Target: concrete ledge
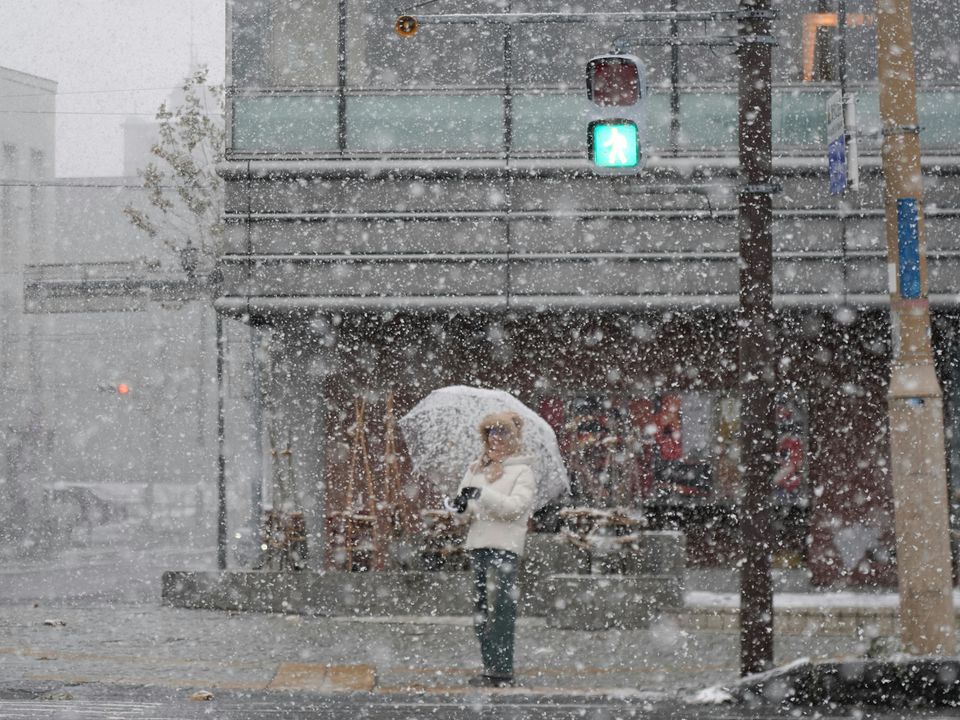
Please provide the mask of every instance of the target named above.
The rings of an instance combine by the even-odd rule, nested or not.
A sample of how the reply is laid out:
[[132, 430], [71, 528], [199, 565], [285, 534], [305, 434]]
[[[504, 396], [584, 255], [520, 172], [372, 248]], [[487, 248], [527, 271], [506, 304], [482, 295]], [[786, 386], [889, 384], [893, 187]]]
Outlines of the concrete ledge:
[[619, 573], [625, 575], [675, 575], [682, 578], [686, 569], [686, 550], [684, 533], [677, 531], [643, 531], [642, 541], [638, 548], [629, 551], [609, 552], [605, 553], [597, 551], [591, 552], [591, 566], [603, 572]]
[[325, 573], [301, 572], [246, 571], [208, 572], [168, 571], [162, 576], [162, 599], [165, 604], [177, 607], [244, 611], [301, 613], [325, 616], [354, 615], [368, 616], [385, 615], [468, 615], [472, 613], [471, 590], [472, 580], [469, 573], [423, 572], [329, 572]]
[[[471, 572], [330, 572], [322, 574], [309, 572], [236, 571], [216, 572], [168, 571], [162, 577], [162, 601], [168, 605], [185, 608], [264, 612], [282, 612], [328, 616], [468, 616], [472, 614], [473, 579]], [[545, 616], [553, 627], [576, 629], [598, 629], [612, 627], [643, 627], [663, 608], [678, 609], [682, 603], [682, 580], [675, 576], [636, 576], [565, 574], [549, 574], [523, 586], [520, 607], [521, 616]]]
[[[181, 571], [169, 571], [162, 577], [162, 600], [167, 605], [188, 608], [307, 614], [326, 616], [465, 616], [473, 613], [473, 575], [458, 561], [452, 570], [424, 570], [418, 546], [398, 542], [392, 549], [388, 570], [375, 572]], [[556, 628], [644, 627], [660, 609], [681, 607], [685, 556], [684, 535], [677, 531], [644, 532], [638, 546], [624, 548], [612, 543], [609, 549], [582, 549], [558, 534], [529, 534], [519, 576], [519, 614], [549, 617]]]
[[644, 531], [639, 547], [627, 549], [614, 549], [607, 551], [596, 549], [587, 550], [576, 547], [563, 537], [555, 534], [532, 534], [528, 536], [521, 577], [528, 584], [537, 582], [548, 575], [559, 574], [605, 574], [628, 575], [675, 575], [682, 578], [686, 568], [685, 534], [675, 531]]
[[544, 593], [533, 614], [545, 615], [548, 627], [584, 630], [616, 628], [644, 628], [665, 608], [681, 608], [683, 600], [681, 580], [674, 576], [578, 575], [549, 575], [544, 582]]

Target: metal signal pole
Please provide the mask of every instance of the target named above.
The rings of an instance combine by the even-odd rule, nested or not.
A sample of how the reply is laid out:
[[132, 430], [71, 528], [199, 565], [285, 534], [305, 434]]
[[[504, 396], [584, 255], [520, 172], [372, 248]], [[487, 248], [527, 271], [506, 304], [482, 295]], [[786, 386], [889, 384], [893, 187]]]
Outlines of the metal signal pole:
[[772, 197], [774, 190], [772, 158], [772, 45], [770, 0], [740, 0], [741, 21], [739, 51], [739, 160], [741, 171], [739, 198], [740, 305], [739, 316], [739, 382], [741, 394], [741, 461], [745, 491], [740, 517], [742, 543], [740, 635], [742, 675], [764, 671], [773, 665], [773, 600], [771, 576], [772, 539], [770, 520], [770, 501], [776, 454], [775, 412], [776, 374], [773, 337], [775, 330], [773, 314]]
[[917, 118], [914, 57], [910, 0], [877, 0], [878, 73], [883, 137], [882, 155], [893, 352], [888, 402], [890, 425], [891, 474], [894, 496], [902, 646], [907, 653], [927, 655], [953, 655], [956, 649], [950, 555], [942, 394], [933, 363], [926, 271], [919, 133]]

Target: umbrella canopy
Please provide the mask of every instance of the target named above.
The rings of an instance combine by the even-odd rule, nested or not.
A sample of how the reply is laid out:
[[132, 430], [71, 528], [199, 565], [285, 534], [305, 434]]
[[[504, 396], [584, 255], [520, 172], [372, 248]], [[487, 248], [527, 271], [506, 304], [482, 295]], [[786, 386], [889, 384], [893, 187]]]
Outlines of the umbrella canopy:
[[537, 483], [536, 508], [543, 507], [551, 500], [569, 492], [569, 481], [553, 429], [542, 417], [507, 392], [466, 386], [450, 386], [433, 391], [400, 420], [399, 424], [416, 470], [432, 481], [444, 492], [454, 493], [469, 464], [481, 454], [484, 445], [477, 429], [482, 418], [491, 412], [514, 411], [524, 419], [522, 453], [532, 455], [532, 467]]

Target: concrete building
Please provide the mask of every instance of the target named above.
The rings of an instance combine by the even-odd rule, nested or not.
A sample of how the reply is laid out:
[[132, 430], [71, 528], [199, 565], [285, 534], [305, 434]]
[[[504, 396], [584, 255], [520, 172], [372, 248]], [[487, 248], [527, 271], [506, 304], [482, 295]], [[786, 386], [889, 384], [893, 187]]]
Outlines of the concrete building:
[[[646, 168], [632, 177], [598, 173], [587, 161], [583, 71], [589, 57], [609, 51], [615, 38], [670, 34], [667, 23], [629, 23], [626, 28], [580, 24], [426, 24], [414, 38], [398, 38], [390, 3], [318, 0], [292, 4], [237, 0], [228, 4], [226, 247], [218, 312], [227, 319], [227, 337], [240, 337], [249, 324], [269, 339], [267, 444], [274, 452], [274, 479], [264, 490], [269, 502], [306, 514], [308, 528], [326, 549], [337, 543], [330, 514], [346, 506], [354, 398], [366, 397], [375, 456], [382, 409], [391, 390], [400, 414], [434, 388], [456, 382], [509, 388], [556, 425], [573, 470], [584, 476], [577, 502], [642, 506], [654, 517], [678, 507], [688, 533], [691, 562], [724, 562], [736, 554], [728, 519], [738, 497], [736, 333], [737, 255], [736, 57], [732, 49], [683, 46], [675, 58], [665, 47], [636, 47], [647, 68]], [[861, 190], [842, 203], [828, 193], [825, 141], [826, 100], [837, 88], [834, 5], [811, 0], [780, 5], [775, 23], [774, 153], [781, 190], [774, 198], [775, 297], [780, 348], [781, 470], [777, 478], [783, 562], [807, 562], [817, 582], [892, 580], [892, 503], [887, 475], [886, 386], [890, 352], [872, 3], [850, 3], [848, 63], [861, 117]], [[915, 16], [924, 161], [928, 264], [935, 344], [946, 396], [951, 482], [960, 487], [960, 126], [954, 113], [958, 72], [956, 12], [918, 2]], [[247, 528], [251, 509], [228, 457], [231, 535]], [[718, 22], [684, 25], [680, 34], [735, 34], [734, 24]], [[408, 512], [434, 501], [408, 473]], [[513, 12], [557, 12], [564, 3], [536, 0], [510, 5]], [[456, 12], [503, 12], [503, 3], [476, 0]], [[228, 402], [228, 435], [245, 410]], [[717, 10], [717, 3], [685, 2], [683, 10]], [[606, 4], [608, 12], [635, 10], [625, 1]], [[600, 458], [590, 448], [603, 440], [610, 453]], [[643, 10], [669, 10], [667, 1]]]
[[[30, 488], [19, 481], [38, 472], [47, 437], [43, 418], [32, 401], [31, 388], [37, 380], [36, 368], [42, 351], [39, 325], [24, 314], [21, 293], [23, 267], [32, 261], [36, 250], [35, 239], [44, 231], [50, 210], [40, 185], [54, 175], [55, 142], [54, 137], [56, 81], [0, 67], [0, 89], [5, 111], [0, 116], [0, 436], [0, 504], [5, 508], [4, 517], [20, 515]], [[5, 533], [15, 529], [5, 522]]]
[[83, 537], [70, 538], [83, 510], [75, 505], [70, 489], [82, 487], [121, 507], [150, 527], [177, 531], [182, 541], [210, 545], [215, 538], [207, 531], [192, 529], [210, 527], [214, 490], [205, 484], [215, 465], [215, 397], [212, 307], [184, 276], [177, 256], [130, 224], [122, 209], [128, 205], [146, 205], [146, 193], [138, 177], [55, 178], [54, 170], [56, 82], [17, 72], [0, 69], [0, 92], [9, 111], [1, 112], [0, 227], [2, 234], [0, 284], [0, 429], [0, 554], [53, 550]]

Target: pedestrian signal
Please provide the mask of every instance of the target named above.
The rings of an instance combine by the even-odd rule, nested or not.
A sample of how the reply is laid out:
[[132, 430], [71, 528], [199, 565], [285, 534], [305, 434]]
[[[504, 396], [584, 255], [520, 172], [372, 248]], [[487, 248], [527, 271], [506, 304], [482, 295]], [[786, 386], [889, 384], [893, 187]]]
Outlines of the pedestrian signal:
[[590, 123], [588, 136], [590, 145], [589, 150], [590, 158], [596, 166], [610, 168], [632, 168], [638, 165], [640, 152], [639, 143], [639, 135], [636, 123], [629, 120], [599, 120]]
[[587, 141], [588, 157], [595, 168], [612, 171], [637, 169], [643, 162], [642, 139], [645, 125], [644, 112], [646, 89], [644, 79], [644, 68], [639, 59], [632, 55], [616, 54], [593, 57], [586, 66], [587, 114]]

